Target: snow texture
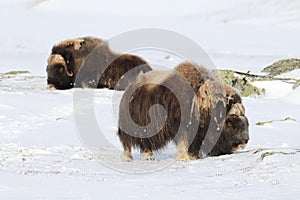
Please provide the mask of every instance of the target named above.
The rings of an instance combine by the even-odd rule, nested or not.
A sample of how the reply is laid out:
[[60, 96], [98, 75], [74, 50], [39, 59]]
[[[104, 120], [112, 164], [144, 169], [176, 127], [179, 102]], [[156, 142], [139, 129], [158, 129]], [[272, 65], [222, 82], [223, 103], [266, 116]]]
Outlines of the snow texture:
[[[73, 108], [73, 90], [63, 91], [48, 90], [46, 83], [46, 61], [52, 46], [63, 39], [89, 35], [107, 39], [117, 34], [138, 28], [151, 27], [173, 30], [185, 35], [194, 40], [205, 49], [217, 68], [259, 73], [265, 67], [280, 59], [295, 57], [299, 59], [300, 45], [300, 2], [291, 0], [248, 0], [242, 1], [234, 0], [224, 1], [218, 0], [206, 1], [202, 0], [174, 1], [145, 1], [131, 0], [127, 1], [69, 0], [13, 0], [0, 2], [0, 24], [2, 28], [0, 32], [0, 128], [0, 199], [184, 199], [254, 199], [298, 199], [300, 195], [300, 146], [299, 142], [300, 114], [300, 88], [292, 89], [292, 84], [280, 81], [272, 82], [256, 82], [257, 87], [266, 88], [266, 97], [243, 98], [250, 124], [250, 142], [246, 148], [234, 154], [208, 158], [187, 162], [174, 161], [175, 147], [171, 143], [166, 150], [156, 154], [157, 161], [146, 162], [140, 160], [138, 152], [134, 152], [135, 161], [128, 163], [121, 162], [121, 145], [115, 133], [117, 129], [117, 113], [113, 112], [114, 100], [118, 101], [122, 93], [103, 89], [95, 92], [94, 102], [96, 118], [106, 138], [114, 147], [98, 147], [93, 155], [86, 149], [76, 129]], [[177, 58], [165, 52], [137, 51], [135, 53], [143, 56], [151, 64], [173, 67], [179, 62]], [[146, 173], [126, 173], [114, 168], [136, 170], [145, 169]], [[30, 73], [14, 74], [3, 74], [15, 70], [28, 70]], [[274, 123], [257, 126], [256, 122], [263, 122], [277, 119]], [[299, 70], [284, 76], [298, 78]], [[279, 121], [288, 117], [295, 120]]]

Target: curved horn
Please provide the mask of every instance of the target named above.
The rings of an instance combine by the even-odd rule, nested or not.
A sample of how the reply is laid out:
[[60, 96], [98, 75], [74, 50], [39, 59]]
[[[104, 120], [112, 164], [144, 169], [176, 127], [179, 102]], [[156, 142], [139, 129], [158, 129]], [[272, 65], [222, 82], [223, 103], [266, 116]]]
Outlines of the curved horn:
[[73, 72], [70, 72], [67, 67], [67, 65], [64, 59], [61, 55], [57, 54], [53, 54], [49, 56], [48, 61], [48, 66], [52, 66], [56, 64], [62, 64], [65, 70], [66, 74], [70, 77], [72, 77], [74, 75]]
[[232, 107], [228, 113], [228, 115], [244, 116], [245, 114], [245, 110], [244, 106], [240, 103], [239, 103], [232, 105]]
[[64, 65], [65, 70], [67, 75], [70, 77], [72, 77], [74, 75], [73, 72], [72, 72], [67, 69], [67, 65]]
[[66, 63], [64, 59], [61, 55], [57, 54], [53, 54], [49, 56], [48, 61], [48, 65], [50, 66], [56, 64], [61, 64], [66, 65]]

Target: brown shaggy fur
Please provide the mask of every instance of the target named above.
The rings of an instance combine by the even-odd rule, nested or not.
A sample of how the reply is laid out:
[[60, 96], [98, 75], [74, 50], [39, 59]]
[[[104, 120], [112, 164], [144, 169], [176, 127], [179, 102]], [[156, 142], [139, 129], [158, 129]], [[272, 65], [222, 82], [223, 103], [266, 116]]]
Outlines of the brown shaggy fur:
[[[97, 38], [87, 37], [72, 39], [63, 41], [53, 47], [52, 52], [49, 58], [61, 56], [65, 62], [56, 62], [50, 62], [47, 67], [48, 79], [48, 85], [52, 86], [57, 89], [69, 89], [73, 87], [83, 87], [104, 88], [124, 90], [130, 81], [134, 80], [141, 71], [146, 72], [152, 70], [150, 66], [147, 65], [146, 61], [137, 56], [127, 54], [121, 55], [111, 51], [106, 41]], [[134, 71], [130, 75], [124, 76], [130, 70]], [[79, 69], [83, 73], [78, 80]], [[90, 59], [86, 60], [87, 56]], [[107, 67], [106, 71], [103, 70]]]
[[[153, 69], [148, 65], [146, 61], [141, 58], [137, 56], [128, 54], [124, 54], [120, 55], [111, 51], [106, 43], [102, 43], [91, 52], [83, 64], [78, 77], [77, 76], [76, 84], [84, 87], [99, 88], [106, 88], [120, 90], [125, 90], [128, 84], [135, 80], [139, 73], [145, 73]], [[102, 75], [100, 78], [100, 73]]]
[[[199, 154], [211, 155], [213, 156], [231, 153], [241, 145], [245, 145], [248, 141], [248, 121], [246, 117], [236, 115], [242, 106], [234, 106], [241, 103], [240, 99], [233, 101], [227, 100], [233, 95], [238, 95], [235, 91], [215, 80], [211, 74], [204, 68], [191, 63], [185, 62], [176, 67], [174, 71], [164, 72], [154, 71], [147, 74], [139, 76], [137, 82], [129, 86], [126, 90], [123, 96], [120, 104], [118, 136], [124, 148], [124, 155], [123, 159], [127, 161], [132, 160], [131, 152], [131, 148], [139, 148], [142, 153], [156, 151], [165, 147], [168, 142], [173, 141], [178, 145], [180, 155], [177, 159], [182, 160], [195, 159], [199, 158]], [[149, 109], [156, 104], [163, 106], [166, 111], [166, 116], [161, 112], [155, 108], [151, 109], [154, 116], [151, 121]], [[164, 121], [163, 128], [159, 130], [156, 128]], [[147, 135], [148, 132], [153, 132], [157, 131], [155, 135]], [[171, 91], [180, 91], [177, 96]], [[129, 118], [131, 117], [135, 124], [131, 124]], [[169, 89], [162, 85], [169, 85]], [[128, 109], [130, 117], [126, 115]], [[187, 88], [192, 87], [192, 92]], [[228, 113], [234, 113], [229, 116]], [[199, 152], [201, 148], [203, 152]]]
[[[169, 141], [174, 140], [175, 143], [183, 137], [189, 137], [183, 139], [187, 141], [192, 137], [186, 134], [176, 134], [180, 129], [181, 116], [185, 116], [183, 123], [187, 130], [180, 130], [184, 133], [191, 132], [189, 129], [189, 123], [194, 119], [190, 119], [189, 113], [183, 113], [181, 112], [179, 100], [184, 101], [182, 110], [187, 111], [185, 110], [192, 111], [193, 91], [186, 89], [190, 86], [183, 81], [180, 75], [174, 72], [164, 71], [154, 71], [147, 74], [139, 76], [139, 79], [136, 84], [129, 85], [121, 100], [119, 116], [119, 129], [118, 134], [124, 147], [124, 154], [131, 151], [131, 147], [139, 148], [142, 153], [156, 151], [162, 149]], [[155, 108], [151, 110], [155, 115], [154, 121], [151, 124], [151, 119], [149, 109], [156, 104], [163, 106], [166, 111], [166, 115]], [[168, 87], [176, 91], [181, 91], [177, 97], [175, 95]], [[157, 130], [158, 128], [165, 119], [165, 122], [161, 130]], [[130, 124], [130, 116], [135, 123], [136, 124]], [[159, 131], [159, 133], [151, 136], [151, 132], [157, 133], [155, 132]], [[129, 110], [129, 116], [126, 115], [126, 110]], [[147, 129], [143, 127], [148, 126]]]
[[[81, 65], [89, 53], [96, 47], [100, 44], [106, 42], [100, 39], [89, 37], [85, 37], [83, 38], [79, 38], [70, 40], [66, 40], [61, 42], [53, 47], [52, 50], [50, 57], [49, 55], [47, 70], [48, 80], [47, 78], [48, 85], [57, 89], [69, 89], [74, 87], [74, 83], [79, 69]], [[60, 59], [60, 62], [49, 62], [49, 59], [55, 55], [62, 57], [64, 64]], [[72, 76], [67, 76], [66, 70], [74, 74]], [[66, 69], [64, 65], [68, 67]]]
[[175, 66], [175, 71], [176, 71], [188, 81], [189, 81], [191, 85], [195, 92], [197, 92], [202, 84], [207, 80], [215, 80], [215, 79], [211, 73], [205, 68], [194, 63], [186, 62], [184, 62], [182, 63], [176, 67]]

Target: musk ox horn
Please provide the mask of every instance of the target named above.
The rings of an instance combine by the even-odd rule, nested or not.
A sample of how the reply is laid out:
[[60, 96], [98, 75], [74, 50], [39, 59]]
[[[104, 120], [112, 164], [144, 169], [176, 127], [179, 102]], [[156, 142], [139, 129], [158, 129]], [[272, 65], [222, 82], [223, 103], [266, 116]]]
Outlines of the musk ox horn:
[[244, 106], [240, 103], [235, 103], [237, 104], [232, 105], [232, 107], [228, 113], [228, 115], [244, 116], [245, 116], [245, 110]]
[[53, 54], [49, 56], [48, 61], [48, 66], [54, 66], [56, 64], [62, 64], [65, 70], [67, 75], [70, 77], [74, 76], [73, 75], [73, 72], [71, 72], [67, 69], [67, 65], [64, 59], [61, 55], [57, 54]]
[[65, 65], [66, 63], [64, 59], [61, 55], [57, 54], [53, 54], [49, 56], [48, 60], [48, 64], [49, 66], [52, 65], [57, 64], [61, 64]]

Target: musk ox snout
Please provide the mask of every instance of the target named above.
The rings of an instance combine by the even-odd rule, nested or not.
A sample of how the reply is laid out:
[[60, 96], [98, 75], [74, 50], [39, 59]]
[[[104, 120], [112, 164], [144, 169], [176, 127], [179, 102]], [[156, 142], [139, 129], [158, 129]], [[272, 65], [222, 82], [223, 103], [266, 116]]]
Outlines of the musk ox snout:
[[66, 66], [60, 63], [50, 63], [53, 65], [48, 65], [47, 68], [47, 73], [48, 75], [47, 80], [48, 88], [54, 89], [68, 89], [72, 87], [72, 84], [73, 76], [67, 72], [66, 71]]
[[226, 122], [223, 129], [224, 133], [228, 135], [230, 137], [227, 139], [232, 141], [232, 151], [235, 151], [241, 148], [244, 148], [248, 142], [249, 140], [249, 125], [248, 120], [245, 116], [241, 116], [231, 115], [226, 118]]
[[48, 86], [47, 89], [51, 90], [55, 90], [56, 89], [54, 85], [53, 84], [49, 84], [48, 82]]

